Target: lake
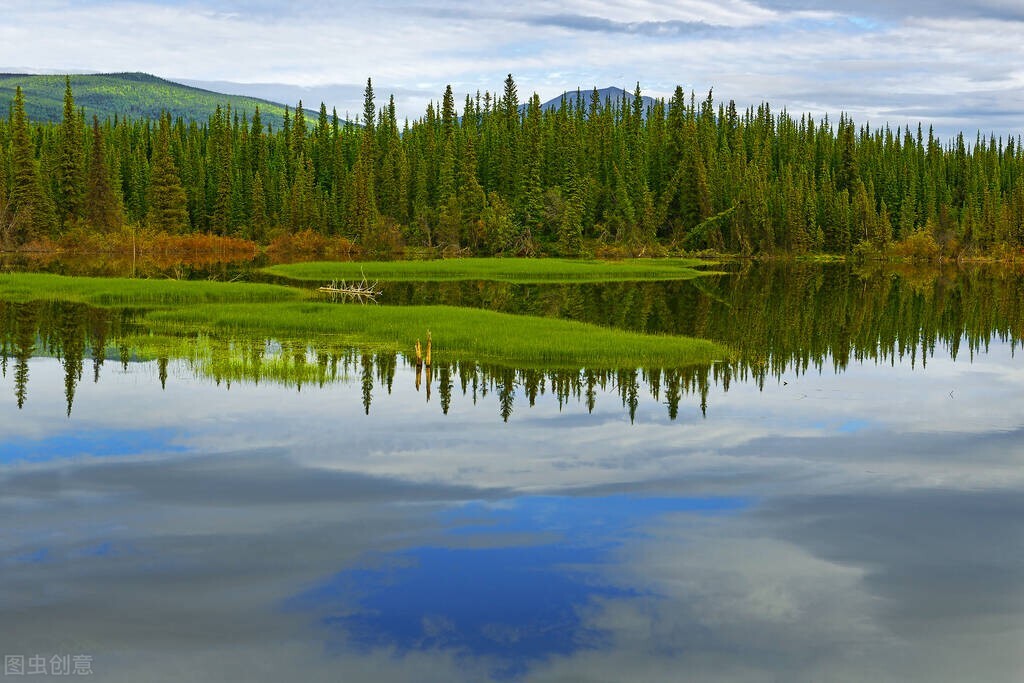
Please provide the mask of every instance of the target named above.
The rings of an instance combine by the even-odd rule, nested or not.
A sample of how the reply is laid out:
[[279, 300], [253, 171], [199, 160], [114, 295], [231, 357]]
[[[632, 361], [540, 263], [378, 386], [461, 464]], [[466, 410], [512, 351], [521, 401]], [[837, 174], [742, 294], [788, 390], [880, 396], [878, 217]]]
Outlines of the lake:
[[965, 269], [855, 268], [844, 264], [727, 264], [722, 274], [675, 282], [525, 285], [476, 282], [383, 284], [382, 303], [458, 305], [585, 321], [631, 330], [707, 337], [730, 345], [736, 357], [711, 366], [598, 370], [452, 362], [421, 370], [400, 354], [354, 349], [327, 339], [191, 334], [158, 346], [138, 311], [54, 302], [0, 302], [3, 362], [0, 384], [0, 644], [5, 655], [59, 677], [64, 655], [102, 681], [1020, 681], [1024, 672], [1024, 367], [1017, 356], [1024, 331], [1024, 274], [982, 265]]

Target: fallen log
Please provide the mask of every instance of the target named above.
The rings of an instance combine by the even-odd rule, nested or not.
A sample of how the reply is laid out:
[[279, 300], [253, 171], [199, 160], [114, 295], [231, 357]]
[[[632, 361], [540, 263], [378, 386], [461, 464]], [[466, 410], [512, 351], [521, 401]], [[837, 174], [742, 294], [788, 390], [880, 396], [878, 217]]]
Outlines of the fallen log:
[[377, 282], [368, 283], [365, 279], [357, 283], [348, 283], [344, 281], [332, 281], [329, 285], [325, 285], [318, 288], [319, 292], [329, 295], [333, 301], [357, 301], [361, 303], [371, 302], [376, 303], [377, 298], [382, 292], [378, 286]]

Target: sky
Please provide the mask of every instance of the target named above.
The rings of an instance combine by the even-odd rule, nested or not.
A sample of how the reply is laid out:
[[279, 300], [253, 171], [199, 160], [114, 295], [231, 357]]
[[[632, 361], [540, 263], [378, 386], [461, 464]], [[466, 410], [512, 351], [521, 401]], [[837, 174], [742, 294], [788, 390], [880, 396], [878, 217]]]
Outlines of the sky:
[[5, 20], [0, 28], [0, 69], [39, 71], [143, 71], [177, 80], [289, 85], [255, 90], [283, 99], [303, 95], [306, 107], [322, 99], [342, 113], [360, 111], [363, 84], [371, 76], [379, 98], [394, 92], [401, 116], [415, 117], [450, 84], [457, 94], [499, 89], [506, 74], [513, 73], [523, 96], [536, 91], [545, 101], [566, 90], [617, 85], [632, 90], [638, 81], [647, 95], [668, 96], [677, 85], [745, 105], [766, 101], [795, 113], [847, 113], [874, 126], [923, 121], [947, 136], [957, 130], [1002, 135], [1024, 131], [1024, 5], [1017, 0], [839, 0], [831, 3], [820, 0], [604, 0], [438, 1], [386, 0], [365, 3], [264, 0], [35, 0], [0, 1]]

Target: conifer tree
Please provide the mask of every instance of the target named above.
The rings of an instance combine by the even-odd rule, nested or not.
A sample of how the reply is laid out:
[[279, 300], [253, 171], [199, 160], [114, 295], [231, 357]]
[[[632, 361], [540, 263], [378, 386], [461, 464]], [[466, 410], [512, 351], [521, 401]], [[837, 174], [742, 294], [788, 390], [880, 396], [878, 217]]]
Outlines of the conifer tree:
[[8, 147], [4, 140], [0, 137], [0, 247], [5, 246], [8, 238], [8, 231], [11, 225], [11, 214], [9, 204], [8, 175], [7, 171], [9, 167], [8, 156]]
[[364, 116], [368, 117], [364, 122], [364, 127], [359, 147], [357, 160], [353, 170], [352, 193], [349, 209], [349, 232], [358, 238], [362, 243], [367, 244], [375, 239], [378, 226], [379, 213], [376, 201], [374, 151], [374, 110], [372, 82], [368, 79], [364, 97]]
[[172, 233], [186, 232], [190, 226], [186, 205], [186, 197], [170, 147], [171, 120], [169, 114], [165, 112], [160, 118], [157, 139], [153, 151], [148, 196], [148, 205], [147, 222], [150, 227], [157, 230]]
[[91, 228], [101, 232], [110, 232], [119, 229], [123, 222], [123, 209], [120, 196], [111, 183], [111, 171], [108, 165], [104, 137], [98, 119], [94, 114], [92, 132], [92, 144], [87, 178], [85, 208], [87, 221]]
[[859, 167], [857, 159], [854, 123], [842, 117], [839, 124], [839, 136], [838, 143], [840, 156], [836, 179], [837, 190], [847, 190], [852, 194], [856, 193], [856, 184], [860, 179]]
[[497, 131], [498, 137], [496, 146], [498, 154], [497, 175], [497, 190], [506, 198], [514, 202], [518, 197], [520, 170], [519, 147], [519, 133], [521, 126], [517, 87], [510, 73], [505, 80], [500, 112], [501, 124]]
[[566, 256], [577, 256], [581, 254], [583, 228], [582, 224], [583, 214], [581, 183], [574, 169], [570, 174], [567, 184], [567, 193], [565, 204], [557, 230], [558, 246], [561, 253]]
[[247, 234], [248, 238], [258, 242], [263, 242], [266, 238], [268, 227], [268, 215], [264, 185], [261, 173], [257, 172], [253, 179], [250, 199], [251, 215]]
[[17, 86], [12, 110], [11, 125], [11, 170], [10, 199], [8, 204], [9, 220], [6, 237], [11, 244], [18, 245], [48, 235], [55, 226], [53, 209], [43, 191], [35, 151], [24, 106], [24, 97], [21, 88]]
[[488, 197], [487, 205], [483, 211], [481, 220], [485, 243], [489, 253], [494, 254], [512, 253], [516, 246], [519, 239], [519, 230], [512, 218], [510, 209], [497, 192], [492, 192]]
[[290, 144], [290, 153], [294, 164], [298, 165], [302, 163], [307, 156], [306, 145], [306, 133], [305, 114], [302, 100], [300, 99], [294, 111], [291, 133]]
[[375, 101], [375, 97], [371, 78], [367, 78], [367, 83], [364, 90], [364, 102], [362, 123], [365, 129], [373, 129], [375, 125], [376, 112]]
[[459, 199], [462, 210], [461, 222], [463, 227], [463, 243], [474, 249], [478, 248], [483, 238], [481, 225], [482, 217], [486, 204], [486, 196], [477, 176], [477, 159], [472, 138], [467, 138], [460, 167]]
[[62, 121], [60, 127], [60, 149], [59, 172], [57, 181], [58, 197], [57, 201], [59, 218], [63, 225], [74, 222], [82, 217], [82, 200], [84, 192], [82, 143], [83, 139], [80, 119], [75, 110], [69, 75], [66, 78]]
[[543, 148], [542, 115], [539, 96], [534, 93], [527, 107], [527, 114], [523, 132], [524, 136], [521, 165], [518, 203], [521, 222], [528, 232], [528, 236], [540, 235], [542, 228], [541, 224], [544, 207], [544, 190], [542, 180]]
[[216, 184], [213, 188], [213, 210], [210, 222], [210, 227], [213, 233], [219, 235], [227, 235], [230, 230], [232, 218], [232, 187], [233, 183], [232, 138], [230, 125], [221, 115], [219, 107], [215, 116], [215, 125], [211, 133], [212, 140], [210, 165], [215, 171]]

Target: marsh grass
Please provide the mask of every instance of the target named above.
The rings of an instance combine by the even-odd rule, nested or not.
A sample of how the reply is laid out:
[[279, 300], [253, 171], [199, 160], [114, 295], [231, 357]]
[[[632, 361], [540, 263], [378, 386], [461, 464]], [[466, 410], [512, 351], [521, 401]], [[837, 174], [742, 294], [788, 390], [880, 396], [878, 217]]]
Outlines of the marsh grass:
[[413, 358], [415, 340], [432, 331], [434, 357], [441, 362], [469, 360], [514, 366], [611, 368], [648, 366], [675, 367], [716, 362], [729, 356], [727, 348], [710, 341], [683, 337], [641, 334], [570, 321], [443, 306], [364, 306], [352, 304], [275, 303], [258, 306], [234, 304], [206, 304], [153, 311], [144, 317], [157, 331], [260, 332], [291, 336], [313, 334], [334, 342], [397, 352]]
[[[301, 339], [374, 351], [397, 352], [412, 358], [416, 339], [433, 339], [426, 346], [426, 363], [468, 360], [518, 367], [571, 368], [677, 367], [715, 362], [729, 355], [725, 348], [710, 341], [684, 337], [643, 334], [572, 321], [445, 306], [389, 306], [319, 303], [309, 301], [310, 293], [300, 288], [259, 284], [192, 281], [65, 277], [54, 274], [0, 274], [0, 298], [10, 301], [53, 300], [80, 302], [103, 307], [127, 306], [141, 308], [136, 324], [155, 333], [148, 347], [140, 344], [139, 352], [152, 356], [158, 336], [183, 337], [203, 333], [241, 332], [247, 338]], [[184, 357], [180, 350], [170, 356]]]
[[251, 303], [299, 300], [308, 297], [307, 293], [299, 289], [276, 285], [163, 279], [139, 279], [70, 277], [41, 273], [0, 273], [0, 298], [10, 301], [57, 300], [87, 303], [96, 306], [159, 306], [222, 302]]
[[708, 263], [694, 259], [628, 259], [616, 261], [555, 259], [495, 258], [467, 258], [424, 261], [340, 262], [323, 261], [275, 265], [262, 269], [266, 273], [298, 281], [323, 281], [366, 278], [384, 281], [428, 281], [491, 280], [525, 284], [534, 283], [608, 282], [617, 281], [676, 280], [695, 278], [710, 273], [695, 269]]

